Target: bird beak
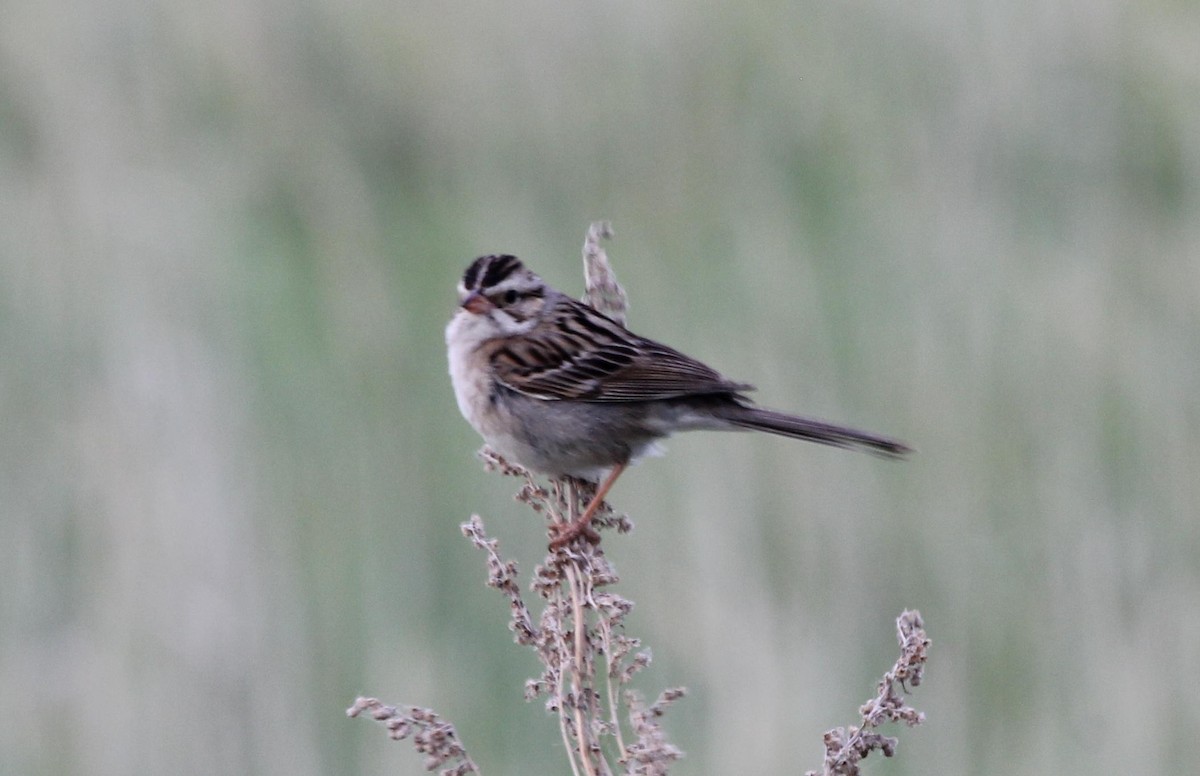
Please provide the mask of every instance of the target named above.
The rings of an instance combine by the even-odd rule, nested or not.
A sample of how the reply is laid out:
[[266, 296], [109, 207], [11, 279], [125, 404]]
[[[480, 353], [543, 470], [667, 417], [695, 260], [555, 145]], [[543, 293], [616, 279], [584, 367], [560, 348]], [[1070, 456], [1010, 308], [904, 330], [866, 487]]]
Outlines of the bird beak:
[[475, 291], [471, 291], [461, 303], [461, 307], [471, 313], [479, 315], [488, 313], [495, 308], [495, 305], [486, 297]]

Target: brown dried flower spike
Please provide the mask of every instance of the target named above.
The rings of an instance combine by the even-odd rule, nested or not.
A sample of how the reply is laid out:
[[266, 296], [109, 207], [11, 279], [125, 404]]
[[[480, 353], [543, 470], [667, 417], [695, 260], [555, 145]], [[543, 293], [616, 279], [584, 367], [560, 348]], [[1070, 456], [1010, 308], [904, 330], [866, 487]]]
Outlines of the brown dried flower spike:
[[[902, 654], [894, 665], [884, 676], [879, 684], [877, 696], [869, 700], [860, 708], [861, 724], [847, 728], [840, 727], [827, 731], [824, 736], [825, 756], [823, 776], [859, 776], [860, 770], [858, 763], [872, 751], [879, 750], [887, 757], [892, 757], [899, 742], [896, 738], [882, 735], [875, 730], [884, 723], [902, 721], [911, 726], [921, 724], [925, 718], [924, 714], [906, 704], [904, 696], [909, 692], [908, 684], [915, 688], [920, 685], [930, 642], [923, 628], [923, 621], [917, 610], [905, 610], [895, 621]], [[808, 771], [805, 776], [817, 776], [817, 771]]]

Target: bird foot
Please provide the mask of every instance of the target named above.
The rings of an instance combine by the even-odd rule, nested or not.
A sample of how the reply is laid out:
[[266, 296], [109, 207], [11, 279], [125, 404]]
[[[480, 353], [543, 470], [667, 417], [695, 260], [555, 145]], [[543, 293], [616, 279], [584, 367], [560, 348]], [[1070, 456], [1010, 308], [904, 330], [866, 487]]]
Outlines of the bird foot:
[[590, 526], [590, 515], [585, 515], [586, 519], [581, 518], [569, 523], [551, 525], [549, 528], [552, 538], [548, 548], [553, 552], [571, 544], [577, 539], [581, 537], [593, 545], [598, 545], [601, 540], [599, 533]]

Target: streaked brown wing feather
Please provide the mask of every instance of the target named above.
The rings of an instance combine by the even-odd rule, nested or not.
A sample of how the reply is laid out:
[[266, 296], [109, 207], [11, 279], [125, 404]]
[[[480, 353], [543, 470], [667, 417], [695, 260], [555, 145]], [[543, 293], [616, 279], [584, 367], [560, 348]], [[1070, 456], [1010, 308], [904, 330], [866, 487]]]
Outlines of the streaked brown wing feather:
[[669, 347], [633, 334], [611, 320], [573, 300], [562, 305], [554, 325], [547, 325], [542, 333], [535, 332], [497, 343], [491, 355], [494, 374], [501, 383], [518, 392], [541, 399], [601, 402], [632, 402], [751, 390], [753, 386], [730, 381], [708, 366]]

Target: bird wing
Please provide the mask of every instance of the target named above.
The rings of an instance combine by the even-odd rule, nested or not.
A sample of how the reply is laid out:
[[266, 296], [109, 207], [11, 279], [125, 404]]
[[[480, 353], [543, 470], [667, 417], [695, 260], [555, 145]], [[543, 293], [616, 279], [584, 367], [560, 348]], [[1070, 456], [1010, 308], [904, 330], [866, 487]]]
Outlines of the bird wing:
[[498, 341], [490, 357], [495, 378], [512, 390], [543, 400], [569, 400], [593, 402], [636, 402], [752, 390], [752, 386], [731, 381], [706, 365], [667, 346], [631, 333], [618, 323], [571, 299], [570, 304], [563, 304], [552, 322], [521, 336]]

